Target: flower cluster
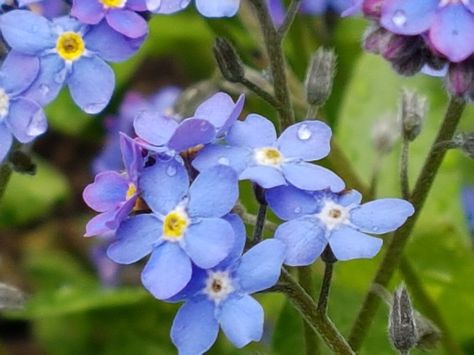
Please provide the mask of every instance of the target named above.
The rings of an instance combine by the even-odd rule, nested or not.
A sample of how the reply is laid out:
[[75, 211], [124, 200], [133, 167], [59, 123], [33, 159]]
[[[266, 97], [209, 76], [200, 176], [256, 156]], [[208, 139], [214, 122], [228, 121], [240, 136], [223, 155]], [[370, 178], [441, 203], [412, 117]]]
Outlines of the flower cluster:
[[379, 54], [392, 63], [393, 67], [401, 74], [410, 75], [423, 71], [429, 74], [446, 77], [448, 89], [454, 94], [474, 100], [474, 44], [470, 36], [474, 30], [474, 3], [469, 0], [435, 0], [419, 1], [397, 0], [363, 0], [362, 7], [364, 14], [376, 23], [368, 32], [365, 39], [365, 48], [370, 51]]
[[[325, 123], [308, 119], [290, 126], [278, 137], [272, 122], [258, 114], [250, 114], [243, 120], [238, 120], [243, 110], [244, 96], [235, 101], [227, 94], [220, 92], [211, 96], [198, 107], [192, 117], [182, 118], [150, 106], [138, 113], [134, 118], [135, 140], [122, 133], [120, 140], [124, 171], [102, 171], [84, 191], [84, 201], [99, 214], [90, 221], [87, 227], [86, 236], [115, 232], [115, 239], [106, 252], [115, 263], [130, 264], [149, 256], [141, 275], [142, 284], [155, 298], [168, 302], [185, 302], [177, 314], [171, 330], [171, 338], [181, 354], [200, 354], [208, 350], [215, 341], [220, 327], [232, 343], [239, 348], [262, 337], [264, 315], [262, 308], [251, 294], [270, 288], [278, 281], [282, 264], [295, 266], [312, 264], [328, 246], [338, 260], [373, 257], [381, 249], [382, 241], [367, 234], [382, 234], [398, 229], [414, 211], [410, 203], [399, 199], [382, 199], [361, 205], [361, 195], [355, 191], [347, 191], [341, 178], [327, 169], [312, 162], [328, 156], [330, 149], [331, 130]], [[256, 244], [244, 253], [246, 238], [244, 222], [232, 211], [239, 197], [239, 180], [249, 180], [265, 192], [265, 200], [276, 215], [286, 221], [277, 228], [274, 236]]]

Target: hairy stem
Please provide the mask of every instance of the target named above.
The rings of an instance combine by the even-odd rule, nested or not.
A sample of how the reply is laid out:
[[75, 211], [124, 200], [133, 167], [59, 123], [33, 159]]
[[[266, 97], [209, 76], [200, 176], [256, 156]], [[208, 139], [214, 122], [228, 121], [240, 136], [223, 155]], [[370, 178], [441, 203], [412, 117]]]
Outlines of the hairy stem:
[[332, 279], [333, 271], [333, 262], [325, 262], [325, 267], [323, 279], [320, 291], [317, 308], [318, 312], [325, 315], [327, 314], [329, 294]]
[[4, 194], [9, 181], [12, 173], [12, 170], [8, 163], [3, 163], [5, 164], [0, 165], [0, 200], [1, 200]]
[[[298, 279], [301, 286], [311, 298], [314, 298], [315, 290], [313, 280], [312, 270], [311, 266], [304, 266], [298, 268]], [[319, 347], [318, 337], [314, 332], [311, 326], [304, 321], [304, 325], [304, 331], [306, 354], [309, 355], [314, 355], [319, 353], [318, 349]]]
[[[405, 225], [395, 232], [384, 257], [374, 278], [373, 283], [386, 287], [391, 279], [398, 265], [403, 254], [403, 250], [412, 232], [417, 221], [440, 166], [446, 153], [446, 149], [439, 148], [437, 143], [451, 140], [454, 134], [465, 108], [466, 104], [464, 100], [457, 98], [451, 98], [444, 120], [440, 128], [437, 136], [426, 159], [410, 199], [415, 209], [415, 214], [409, 219]], [[353, 326], [349, 339], [350, 344], [355, 351], [358, 351], [361, 347], [380, 303], [380, 299], [371, 291], [372, 287], [367, 294], [360, 311]]]
[[410, 195], [409, 178], [408, 174], [409, 164], [409, 142], [407, 139], [403, 139], [402, 146], [400, 166], [400, 176], [401, 192], [403, 199], [408, 199]]
[[[269, 12], [268, 5], [266, 0], [250, 0], [255, 9], [261, 28], [270, 65], [273, 82], [275, 97], [280, 106], [275, 107], [279, 114], [281, 123], [283, 129], [294, 123], [294, 115], [291, 102], [287, 79], [286, 66], [282, 48], [283, 36], [275, 27]], [[286, 27], [290, 26], [292, 22], [289, 22]], [[287, 33], [284, 30], [282, 34]]]
[[266, 204], [261, 203], [259, 207], [258, 214], [257, 216], [253, 234], [252, 242], [255, 244], [259, 243], [262, 239], [263, 232], [266, 220], [267, 206]]

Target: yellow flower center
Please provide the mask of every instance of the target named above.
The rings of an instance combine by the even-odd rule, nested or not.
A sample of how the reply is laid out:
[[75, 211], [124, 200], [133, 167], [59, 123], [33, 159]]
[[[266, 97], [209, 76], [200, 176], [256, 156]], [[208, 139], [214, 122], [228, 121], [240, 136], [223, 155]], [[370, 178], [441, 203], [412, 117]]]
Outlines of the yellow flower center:
[[98, 0], [105, 6], [103, 7], [112, 8], [121, 8], [125, 6], [126, 0]]
[[183, 235], [188, 227], [189, 223], [187, 216], [183, 212], [177, 211], [171, 211], [165, 218], [163, 225], [163, 233], [166, 238], [173, 239], [180, 239]]
[[128, 200], [134, 196], [137, 192], [137, 188], [135, 184], [134, 183], [130, 183], [126, 195], [126, 199]]
[[57, 41], [56, 48], [57, 52], [62, 59], [69, 61], [73, 61], [78, 59], [84, 54], [85, 50], [85, 44], [83, 38], [78, 34], [74, 32], [63, 32], [59, 37]]
[[283, 157], [279, 150], [275, 148], [269, 147], [265, 147], [267, 148], [260, 148], [255, 151], [255, 159], [257, 163], [261, 165], [274, 166], [279, 166], [283, 161]]

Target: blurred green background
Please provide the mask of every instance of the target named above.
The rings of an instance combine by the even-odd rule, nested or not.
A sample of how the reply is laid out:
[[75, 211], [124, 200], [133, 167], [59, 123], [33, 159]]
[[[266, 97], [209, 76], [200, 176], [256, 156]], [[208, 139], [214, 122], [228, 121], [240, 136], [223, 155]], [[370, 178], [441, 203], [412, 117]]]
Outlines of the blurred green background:
[[[246, 28], [254, 25], [248, 12], [242, 10], [240, 18], [221, 20], [206, 20], [192, 10], [177, 15], [154, 17], [150, 23], [151, 33], [140, 52], [130, 61], [115, 66], [118, 84], [113, 102], [106, 112], [97, 117], [88, 117], [75, 107], [65, 91], [47, 110], [50, 121], [50, 131], [38, 140], [33, 150], [39, 173], [35, 177], [15, 174], [0, 205], [0, 280], [26, 291], [28, 300], [25, 310], [2, 313], [0, 319], [0, 354], [114, 354], [176, 354], [169, 338], [169, 331], [177, 305], [169, 305], [155, 300], [140, 286], [138, 277], [142, 264], [125, 267], [122, 271], [122, 287], [104, 288], [98, 280], [97, 273], [91, 262], [90, 250], [97, 240], [83, 238], [85, 222], [93, 215], [82, 202], [81, 191], [92, 179], [90, 165], [103, 140], [102, 119], [115, 111], [127, 90], [134, 88], [150, 93], [165, 85], [177, 85], [185, 88], [200, 81], [218, 77], [212, 54], [213, 41], [217, 34], [231, 39], [248, 65], [260, 70], [265, 66], [256, 32]], [[443, 115], [447, 99], [441, 80], [420, 75], [408, 79], [397, 76], [382, 58], [362, 53], [360, 41], [367, 22], [361, 19], [311, 18], [302, 17], [297, 19], [285, 44], [287, 57], [293, 72], [295, 95], [299, 93], [296, 79], [303, 80], [309, 54], [320, 45], [334, 47], [338, 56], [338, 70], [332, 97], [321, 113], [331, 122], [338, 140], [362, 179], [368, 183], [377, 157], [370, 138], [374, 123], [387, 115], [396, 116], [401, 88], [415, 88], [429, 98], [429, 109], [423, 133], [411, 148], [410, 177], [414, 181]], [[426, 290], [439, 307], [459, 346], [467, 354], [474, 354], [474, 269], [472, 245], [459, 199], [461, 186], [474, 183], [474, 165], [458, 151], [451, 151], [447, 156], [407, 250], [408, 255]], [[237, 351], [222, 336], [209, 354], [261, 354], [294, 355], [305, 354], [301, 320], [281, 294], [258, 295], [266, 310], [266, 332], [262, 342]], [[340, 330], [347, 335], [383, 253], [375, 259], [337, 263], [329, 308], [330, 315]], [[394, 354], [387, 337], [388, 307], [380, 308], [361, 354]], [[380, 197], [399, 196], [398, 163], [400, 150], [398, 146], [383, 159], [378, 191]], [[245, 110], [264, 114], [275, 120], [275, 113], [260, 99], [249, 96]], [[462, 122], [463, 130], [472, 130], [474, 110], [469, 107]], [[256, 211], [249, 197], [249, 187], [244, 185], [244, 198], [250, 211]], [[323, 270], [318, 261], [314, 266], [318, 287]], [[391, 286], [397, 286], [402, 280], [398, 274]], [[423, 314], [423, 308], [415, 299], [414, 304]], [[441, 347], [435, 353], [445, 353]]]

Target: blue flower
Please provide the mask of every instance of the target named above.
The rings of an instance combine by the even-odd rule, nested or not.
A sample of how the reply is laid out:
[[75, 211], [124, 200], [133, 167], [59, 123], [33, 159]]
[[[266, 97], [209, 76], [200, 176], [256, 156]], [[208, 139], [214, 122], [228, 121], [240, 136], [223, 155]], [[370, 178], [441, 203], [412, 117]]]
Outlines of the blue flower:
[[25, 92], [36, 78], [39, 72], [39, 62], [37, 58], [23, 55], [12, 50], [3, 63], [0, 69], [0, 163], [5, 159], [12, 145], [14, 138], [22, 143], [27, 143], [32, 141], [36, 137], [46, 131], [47, 127], [47, 122], [43, 111], [40, 105], [26, 96]]
[[87, 205], [99, 213], [97, 216], [90, 220], [86, 227], [86, 232], [85, 236], [90, 236], [101, 235], [116, 230], [120, 224], [130, 213], [134, 209], [140, 191], [138, 187], [138, 179], [143, 166], [143, 160], [140, 148], [132, 139], [124, 135], [120, 135], [120, 141], [123, 163], [126, 169], [124, 173], [120, 173], [115, 171], [107, 171], [100, 173], [96, 176], [95, 181], [84, 189], [83, 198]]
[[[198, 10], [203, 16], [210, 17], [233, 17], [237, 12], [240, 5], [240, 0], [195, 0], [196, 6]], [[191, 0], [146, 0], [147, 6], [150, 11], [163, 14], [168, 14], [184, 10], [191, 2]]]
[[474, 236], [474, 186], [468, 185], [462, 189], [461, 196], [462, 203], [467, 224], [469, 232]]
[[259, 341], [262, 337], [264, 321], [264, 312], [260, 304], [249, 295], [269, 288], [278, 281], [285, 253], [284, 244], [274, 239], [265, 240], [251, 249], [241, 256], [245, 239], [245, 230], [243, 225], [233, 227], [241, 232], [235, 234], [238, 240], [231, 256], [214, 268], [206, 270], [194, 269], [193, 277], [188, 286], [172, 300], [185, 300], [186, 302], [179, 310], [174, 320], [171, 331], [172, 342], [177, 346], [180, 355], [192, 355], [201, 354], [210, 349], [217, 337], [220, 326], [227, 337], [236, 347], [241, 348], [252, 341]]
[[328, 188], [334, 191], [340, 191], [345, 187], [344, 183], [339, 177], [329, 170], [307, 162], [321, 159], [328, 155], [330, 148], [331, 129], [324, 123], [319, 121], [304, 121], [293, 125], [286, 129], [278, 139], [272, 122], [257, 114], [251, 114], [243, 121], [237, 121], [230, 130], [225, 139], [228, 145], [209, 145], [202, 150], [193, 162], [193, 166], [200, 171], [219, 164], [231, 166], [239, 175], [239, 179], [249, 179], [266, 189], [290, 183], [299, 188], [307, 190], [320, 190]]
[[77, 18], [84, 23], [93, 25], [97, 24], [105, 18], [108, 24], [116, 31], [130, 38], [138, 38], [146, 35], [148, 31], [148, 26], [146, 20], [135, 11], [146, 11], [145, 0], [73, 0], [71, 15]]
[[199, 175], [190, 186], [188, 176], [182, 164], [173, 159], [166, 162], [158, 161], [152, 166], [144, 170], [139, 180], [139, 188], [142, 192], [142, 197], [153, 213], [136, 215], [123, 222], [116, 233], [117, 241], [109, 247], [108, 256], [117, 263], [129, 264], [137, 261], [151, 253], [151, 257], [142, 273], [142, 283], [157, 299], [166, 299], [173, 296], [184, 288], [191, 278], [192, 268], [191, 261], [200, 268], [208, 269], [215, 266], [229, 255], [234, 243], [234, 234], [231, 224], [223, 218], [233, 208], [238, 196], [237, 178], [233, 170], [227, 167], [217, 167]]
[[370, 258], [376, 255], [382, 246], [382, 240], [366, 234], [383, 234], [396, 230], [414, 213], [414, 208], [409, 202], [399, 199], [381, 199], [366, 203], [361, 205], [361, 194], [354, 190], [337, 194], [329, 192], [306, 192], [290, 187], [277, 187], [266, 192], [266, 197], [269, 205], [279, 218], [289, 221], [280, 225], [275, 234], [275, 238], [284, 242], [288, 249], [285, 264], [293, 266], [308, 265], [313, 263], [321, 254], [328, 244], [337, 260], [347, 260], [359, 258]]
[[244, 95], [240, 96], [235, 104], [231, 97], [224, 93], [220, 92], [215, 94], [202, 103], [196, 110], [193, 117], [187, 118], [178, 123], [176, 118], [157, 110], [149, 111], [151, 110], [144, 111], [135, 118], [134, 125], [135, 131], [142, 142], [144, 147], [150, 150], [171, 155], [182, 152], [193, 147], [210, 143], [224, 136], [227, 132], [229, 128], [238, 118], [242, 111], [245, 99]]
[[23, 54], [34, 56], [40, 59], [40, 74], [29, 90], [31, 97], [41, 104], [47, 104], [55, 98], [63, 85], [67, 84], [73, 100], [87, 113], [98, 113], [107, 105], [112, 95], [115, 83], [114, 73], [104, 60], [115, 62], [127, 59], [136, 51], [141, 40], [130, 40], [111, 29], [104, 21], [95, 26], [87, 26], [69, 17], [61, 17], [50, 21], [43, 17], [26, 10], [14, 10], [0, 17], [0, 26], [4, 39], [12, 49]]
[[98, 157], [94, 160], [93, 167], [94, 173], [97, 173], [108, 170], [119, 170], [123, 169], [123, 163], [120, 156], [120, 146], [119, 131], [133, 137], [136, 137], [133, 127], [133, 121], [138, 114], [145, 110], [156, 112], [163, 115], [169, 114], [173, 106], [181, 93], [181, 90], [175, 87], [165, 87], [149, 97], [145, 97], [141, 94], [133, 91], [127, 93], [120, 107], [119, 112], [117, 117], [107, 117], [105, 121], [106, 125], [107, 135], [105, 145]]

